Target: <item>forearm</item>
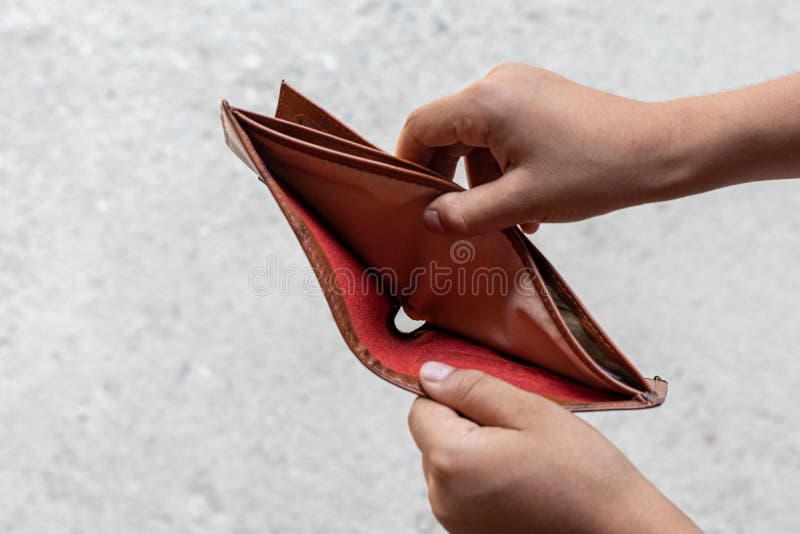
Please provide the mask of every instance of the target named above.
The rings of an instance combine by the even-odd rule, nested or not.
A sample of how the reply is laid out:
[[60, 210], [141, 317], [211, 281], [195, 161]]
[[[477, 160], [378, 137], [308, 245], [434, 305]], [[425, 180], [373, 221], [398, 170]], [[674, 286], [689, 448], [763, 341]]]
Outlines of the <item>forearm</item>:
[[629, 532], [646, 533], [656, 533], [668, 531], [677, 534], [696, 534], [701, 532], [698, 526], [672, 502], [659, 492], [656, 487], [637, 472], [637, 478], [627, 485], [627, 494], [616, 504], [619, 508], [609, 515], [608, 532], [623, 533]]
[[656, 105], [664, 118], [664, 131], [667, 135], [664, 165], [665, 171], [659, 176], [651, 177], [653, 200], [663, 200], [685, 196], [735, 184], [761, 180], [800, 177], [800, 73], [750, 87], [712, 95], [674, 100]]

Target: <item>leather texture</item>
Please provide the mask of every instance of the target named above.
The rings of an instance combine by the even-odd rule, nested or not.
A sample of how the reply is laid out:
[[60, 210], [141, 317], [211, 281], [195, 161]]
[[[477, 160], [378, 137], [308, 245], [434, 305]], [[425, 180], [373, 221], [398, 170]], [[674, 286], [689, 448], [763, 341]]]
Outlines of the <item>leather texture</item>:
[[[269, 188], [299, 240], [314, 269], [340, 331], [351, 350], [369, 369], [393, 384], [423, 395], [417, 376], [423, 362], [436, 359], [460, 367], [477, 368], [527, 390], [546, 396], [573, 410], [625, 409], [658, 406], [666, 396], [666, 383], [658, 377], [646, 380], [615, 346], [549, 262], [517, 227], [466, 238], [433, 234], [422, 226], [422, 211], [438, 194], [463, 188], [428, 169], [383, 152], [283, 82], [275, 118], [235, 108], [222, 101], [221, 114], [227, 145]], [[402, 333], [393, 326], [394, 315], [400, 305], [410, 317], [426, 322], [412, 333]], [[475, 169], [468, 168], [470, 183], [481, 183]]]

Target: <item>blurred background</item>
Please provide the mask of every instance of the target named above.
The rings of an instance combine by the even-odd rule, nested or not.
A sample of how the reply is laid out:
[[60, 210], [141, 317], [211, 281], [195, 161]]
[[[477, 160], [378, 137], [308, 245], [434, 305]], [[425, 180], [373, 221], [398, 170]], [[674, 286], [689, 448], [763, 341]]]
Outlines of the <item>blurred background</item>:
[[[106, 2], [0, 2], [0, 133], [0, 530], [11, 533], [442, 532], [429, 512], [419, 456], [405, 425], [412, 396], [377, 379], [349, 353], [321, 296], [310, 296], [294, 285], [287, 294], [257, 295], [248, 285], [249, 276], [273, 255], [279, 268], [305, 270], [308, 263], [268, 192], [225, 147], [218, 118], [218, 100], [272, 114], [282, 78], [389, 151], [411, 109], [474, 81], [502, 60], [517, 60], [547, 68], [587, 85], [637, 99], [660, 100], [724, 90], [787, 74], [800, 67], [800, 3], [791, 1], [575, 2], [551, 1], [394, 1]], [[534, 239], [644, 375], [658, 374], [671, 381], [668, 402], [657, 410], [584, 415], [614, 441], [653, 482], [709, 532], [775, 532], [796, 529], [800, 502], [800, 421], [794, 404], [800, 373], [797, 299], [800, 295], [800, 181], [754, 184], [663, 204], [644, 206], [581, 223], [543, 227]]]

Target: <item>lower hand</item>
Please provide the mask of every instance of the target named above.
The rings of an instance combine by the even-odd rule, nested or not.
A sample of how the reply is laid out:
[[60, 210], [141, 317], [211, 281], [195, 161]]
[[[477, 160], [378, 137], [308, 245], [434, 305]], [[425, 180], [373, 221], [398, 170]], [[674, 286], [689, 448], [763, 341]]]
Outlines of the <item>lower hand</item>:
[[582, 532], [601, 533], [698, 532], [697, 527], [636, 470], [623, 454], [590, 425], [551, 401], [523, 391], [478, 371], [458, 370], [437, 362], [429, 362], [421, 369], [421, 381], [430, 398], [416, 398], [409, 415], [409, 427], [422, 455], [423, 466], [433, 513], [450, 533]]

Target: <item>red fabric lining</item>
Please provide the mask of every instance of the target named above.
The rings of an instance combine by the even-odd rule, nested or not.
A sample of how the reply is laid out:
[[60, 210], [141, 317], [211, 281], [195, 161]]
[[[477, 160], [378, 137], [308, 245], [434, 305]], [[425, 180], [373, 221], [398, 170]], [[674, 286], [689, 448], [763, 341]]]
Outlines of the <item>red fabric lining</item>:
[[298, 201], [285, 188], [281, 187], [292, 208], [305, 223], [309, 231], [325, 253], [333, 269], [346, 306], [352, 326], [359, 340], [382, 365], [400, 374], [418, 376], [419, 367], [426, 361], [435, 360], [450, 364], [455, 367], [477, 369], [504, 380], [522, 389], [565, 402], [598, 402], [620, 400], [618, 396], [590, 388], [531, 364], [511, 359], [494, 350], [445, 331], [433, 329], [414, 339], [402, 338], [392, 333], [386, 324], [392, 307], [392, 298], [381, 293], [373, 277], [363, 277], [365, 267]]

